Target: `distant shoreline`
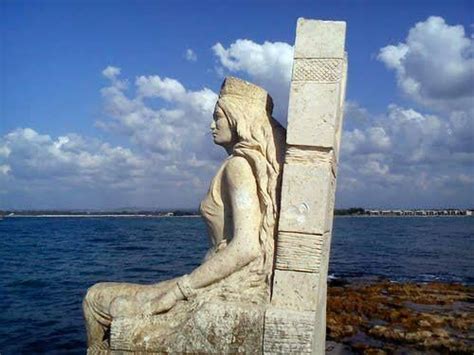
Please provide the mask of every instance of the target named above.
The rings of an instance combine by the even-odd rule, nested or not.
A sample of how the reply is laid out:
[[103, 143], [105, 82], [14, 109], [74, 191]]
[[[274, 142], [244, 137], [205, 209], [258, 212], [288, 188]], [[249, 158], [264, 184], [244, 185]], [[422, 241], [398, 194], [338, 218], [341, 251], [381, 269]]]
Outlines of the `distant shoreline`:
[[361, 218], [447, 218], [456, 217], [454, 218], [463, 217], [474, 217], [470, 215], [359, 215], [353, 214], [355, 215], [334, 215], [334, 217], [343, 218], [350, 218], [354, 217]]
[[[96, 218], [100, 217], [115, 218], [121, 217], [126, 218], [184, 217], [197, 217], [201, 216], [198, 209], [153, 210], [143, 209], [125, 209], [99, 210], [87, 210], [75, 209], [71, 210], [51, 209], [42, 209], [36, 210], [32, 209], [20, 210], [0, 210], [0, 219], [10, 217], [43, 217], [47, 218], [58, 217], [64, 218], [68, 217], [87, 218]], [[412, 209], [408, 210], [396, 209], [392, 210], [384, 209], [367, 209], [356, 207], [357, 208], [339, 209], [334, 209], [334, 216], [339, 217], [443, 217], [474, 216], [474, 209], [455, 209], [451, 208], [443, 209]]]
[[103, 217], [110, 218], [191, 218], [202, 217], [199, 215], [194, 215], [172, 216], [159, 215], [131, 214], [100, 214], [96, 215], [92, 214], [72, 214], [68, 215], [22, 215], [4, 216], [3, 219], [12, 218], [99, 218]]
[[[201, 217], [201, 215], [185, 215], [171, 216], [163, 215], [141, 214], [68, 214], [62, 215], [58, 214], [30, 215], [20, 215], [4, 216], [0, 216], [0, 220], [10, 218], [194, 218]], [[445, 218], [474, 217], [467, 215], [398, 215], [333, 215], [337, 218], [381, 218]]]

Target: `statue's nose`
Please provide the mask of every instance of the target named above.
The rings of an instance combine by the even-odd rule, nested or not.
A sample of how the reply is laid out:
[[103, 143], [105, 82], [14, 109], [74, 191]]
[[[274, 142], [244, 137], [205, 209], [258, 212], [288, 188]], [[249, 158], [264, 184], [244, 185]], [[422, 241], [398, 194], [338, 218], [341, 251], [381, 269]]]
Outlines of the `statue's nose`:
[[212, 131], [216, 129], [216, 124], [214, 120], [213, 120], [210, 125], [211, 132]]

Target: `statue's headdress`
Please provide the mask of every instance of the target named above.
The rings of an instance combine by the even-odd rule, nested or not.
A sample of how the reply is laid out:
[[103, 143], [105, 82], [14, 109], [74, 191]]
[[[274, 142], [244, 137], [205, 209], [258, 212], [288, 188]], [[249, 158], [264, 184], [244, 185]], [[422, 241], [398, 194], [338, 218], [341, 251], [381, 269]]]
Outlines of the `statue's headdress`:
[[273, 104], [272, 99], [267, 92], [262, 88], [249, 82], [233, 77], [226, 77], [221, 87], [219, 98], [223, 97], [228, 96], [234, 97], [243, 100], [252, 100], [255, 104], [260, 104], [265, 107], [267, 111], [271, 113], [273, 108]]

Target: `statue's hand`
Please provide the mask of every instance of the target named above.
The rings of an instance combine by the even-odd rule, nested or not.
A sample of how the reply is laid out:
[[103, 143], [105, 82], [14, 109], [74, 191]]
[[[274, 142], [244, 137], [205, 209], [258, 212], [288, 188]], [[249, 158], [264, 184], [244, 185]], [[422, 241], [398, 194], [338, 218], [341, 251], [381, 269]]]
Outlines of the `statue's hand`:
[[143, 316], [149, 316], [158, 314], [163, 313], [169, 310], [174, 307], [178, 300], [182, 299], [179, 293], [176, 292], [175, 288], [174, 288], [159, 297], [153, 299], [147, 302], [144, 307], [143, 312]]

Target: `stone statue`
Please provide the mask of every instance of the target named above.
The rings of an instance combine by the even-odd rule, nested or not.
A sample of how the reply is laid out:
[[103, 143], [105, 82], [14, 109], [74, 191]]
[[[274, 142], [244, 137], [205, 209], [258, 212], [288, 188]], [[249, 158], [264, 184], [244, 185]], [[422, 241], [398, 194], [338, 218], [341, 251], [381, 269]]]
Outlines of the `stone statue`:
[[143, 285], [124, 283], [99, 283], [89, 289], [83, 303], [84, 312], [87, 328], [89, 349], [107, 348], [112, 320], [139, 318], [149, 322], [156, 342], [163, 340], [163, 344], [174, 334], [179, 333], [204, 304], [217, 301], [234, 302], [241, 304], [264, 305], [269, 303], [274, 249], [274, 239], [276, 234], [279, 209], [281, 171], [284, 157], [285, 129], [271, 116], [273, 107], [272, 99], [262, 88], [237, 78], [229, 77], [224, 80], [214, 112], [211, 132], [215, 143], [225, 148], [229, 156], [223, 163], [211, 183], [208, 193], [201, 204], [201, 214], [207, 226], [211, 247], [202, 264], [188, 275], [151, 285]]

